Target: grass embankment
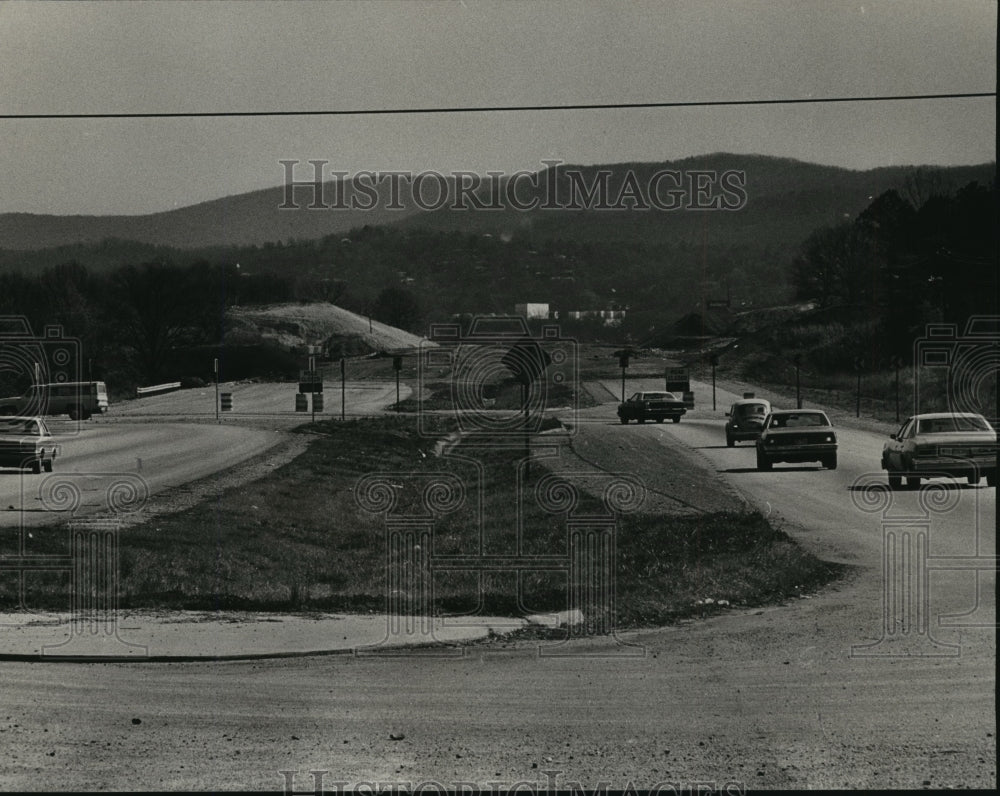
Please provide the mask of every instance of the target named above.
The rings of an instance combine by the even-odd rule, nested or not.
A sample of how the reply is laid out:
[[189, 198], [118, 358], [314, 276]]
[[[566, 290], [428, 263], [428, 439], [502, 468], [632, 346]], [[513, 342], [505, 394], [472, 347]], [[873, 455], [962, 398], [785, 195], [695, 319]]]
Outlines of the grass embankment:
[[[517, 450], [456, 448], [465, 457], [434, 457], [433, 440], [417, 435], [415, 418], [393, 417], [342, 422], [326, 421], [309, 428], [317, 434], [306, 452], [265, 479], [234, 488], [191, 509], [128, 528], [120, 536], [120, 608], [385, 611], [387, 591], [401, 586], [389, 578], [385, 516], [364, 511], [353, 494], [359, 478], [369, 473], [386, 473], [396, 500], [393, 516], [427, 514], [424, 487], [434, 475], [454, 476], [465, 485], [464, 503], [435, 520], [433, 536], [434, 554], [476, 554], [482, 515], [482, 543], [487, 553], [511, 553], [516, 546]], [[694, 518], [638, 514], [621, 517], [617, 539], [616, 599], [618, 627], [658, 624], [717, 610], [721, 599], [735, 605], [758, 605], [813, 590], [840, 574], [838, 568], [815, 559], [758, 514], [715, 514]], [[433, 577], [436, 611], [514, 614], [568, 608], [566, 573], [536, 572], [523, 575], [520, 601], [515, 572], [492, 572], [480, 583], [475, 572], [436, 572]], [[534, 499], [536, 484], [547, 472], [534, 464], [520, 494], [525, 495], [523, 554], [566, 555], [568, 546], [565, 515], [545, 513]], [[66, 610], [68, 589], [65, 576], [33, 572], [27, 577], [27, 608]], [[66, 553], [66, 529], [34, 529], [32, 553]], [[10, 608], [17, 607], [13, 578], [0, 583], [0, 602]], [[584, 496], [577, 513], [600, 512], [600, 501]], [[455, 428], [450, 417], [437, 418], [441, 436]]]

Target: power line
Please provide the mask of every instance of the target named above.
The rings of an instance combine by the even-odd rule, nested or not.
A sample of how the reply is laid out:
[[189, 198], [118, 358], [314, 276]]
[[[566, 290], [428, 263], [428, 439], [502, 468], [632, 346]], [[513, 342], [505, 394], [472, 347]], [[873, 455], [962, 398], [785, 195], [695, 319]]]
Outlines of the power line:
[[681, 108], [690, 107], [720, 107], [877, 102], [981, 98], [997, 97], [997, 92], [979, 92], [927, 94], [766, 99], [688, 101], [495, 106], [460, 106], [450, 107], [325, 110], [179, 112], [117, 113], [12, 113], [0, 114], [0, 119], [10, 120], [73, 119], [206, 118], [338, 116], [354, 116], [531, 112]]

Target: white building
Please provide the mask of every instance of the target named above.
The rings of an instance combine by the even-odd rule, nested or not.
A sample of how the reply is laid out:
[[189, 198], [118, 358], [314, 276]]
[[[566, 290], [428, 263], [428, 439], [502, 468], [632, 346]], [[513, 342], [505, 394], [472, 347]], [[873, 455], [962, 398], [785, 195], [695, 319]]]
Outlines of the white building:
[[519, 315], [527, 319], [549, 319], [549, 303], [517, 303], [514, 308], [515, 314]]

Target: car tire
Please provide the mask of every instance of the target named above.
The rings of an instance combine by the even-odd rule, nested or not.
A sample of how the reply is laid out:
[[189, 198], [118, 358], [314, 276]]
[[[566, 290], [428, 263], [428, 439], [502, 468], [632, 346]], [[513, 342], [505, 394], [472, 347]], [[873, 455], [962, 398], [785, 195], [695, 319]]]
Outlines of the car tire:
[[921, 478], [920, 476], [906, 476], [906, 483], [908, 487], [915, 488], [920, 486]]
[[733, 438], [727, 435], [726, 442], [728, 447], [732, 448], [735, 444], [735, 442]]
[[42, 470], [42, 462], [38, 459], [33, 460], [30, 469], [33, 474], [41, 474]]
[[968, 483], [972, 485], [978, 485], [980, 482], [982, 477], [981, 473], [968, 474], [967, 479]]
[[992, 487], [997, 487], [997, 470], [987, 471], [986, 477], [987, 479], [987, 484]]
[[678, 423], [681, 421], [681, 417], [680, 416], [676, 416], [672, 418], [672, 422], [677, 423]]
[[639, 416], [636, 421], [640, 424], [644, 424], [646, 420], [647, 419], [643, 416]]
[[620, 416], [620, 421], [623, 425], [628, 423], [628, 418], [625, 416]]
[[664, 422], [664, 418], [662, 417], [657, 417], [656, 420], [657, 423], [662, 423]]
[[53, 472], [54, 464], [54, 460], [51, 458], [44, 460], [42, 464], [44, 471], [49, 473]]
[[70, 419], [75, 421], [80, 419], [80, 412], [77, 407], [73, 407], [68, 410], [68, 415]]
[[821, 461], [822, 465], [828, 469], [832, 470], [836, 470], [838, 462], [837, 459], [837, 454], [833, 454], [826, 457]]
[[888, 480], [888, 484], [890, 489], [898, 489], [901, 485], [902, 481], [902, 477], [898, 474], [893, 473], [889, 472], [887, 476]]
[[761, 454], [758, 449], [756, 461], [758, 471], [770, 471], [772, 468], [772, 462], [765, 456]]

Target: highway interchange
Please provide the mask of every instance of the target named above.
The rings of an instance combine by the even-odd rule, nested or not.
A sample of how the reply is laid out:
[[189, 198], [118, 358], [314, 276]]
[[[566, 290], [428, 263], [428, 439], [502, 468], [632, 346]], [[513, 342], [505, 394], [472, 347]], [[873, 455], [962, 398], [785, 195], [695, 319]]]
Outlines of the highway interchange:
[[[297, 790], [313, 790], [309, 770], [326, 770], [326, 784], [464, 782], [596, 787], [652, 787], [663, 782], [791, 788], [995, 787], [995, 488], [952, 483], [934, 492], [943, 503], [922, 503], [919, 491], [896, 491], [888, 508], [877, 502], [888, 494], [862, 485], [885, 478], [877, 469], [884, 435], [839, 424], [840, 464], [834, 472], [811, 465], [777, 465], [772, 473], [757, 473], [751, 443], [725, 448], [723, 410], [736, 395], [720, 389], [713, 413], [706, 384], [697, 384], [698, 407], [679, 424], [619, 426], [612, 399], [573, 418], [572, 458], [641, 477], [654, 498], [717, 510], [752, 503], [820, 558], [850, 565], [849, 575], [820, 593], [765, 609], [737, 609], [703, 620], [627, 634], [628, 649], [609, 639], [576, 642], [563, 656], [540, 656], [537, 643], [467, 647], [462, 656], [413, 655], [375, 659], [346, 656], [227, 663], [147, 664], [3, 663], [4, 687], [0, 705], [1, 786], [10, 789], [280, 789], [290, 775]], [[135, 407], [88, 427], [56, 470], [136, 471], [138, 458], [154, 493], [260, 453], [300, 416], [226, 418], [222, 424], [177, 422], [167, 395], [144, 419]], [[889, 543], [899, 565], [924, 580], [925, 613], [909, 615], [891, 601], [919, 589], [885, 588], [886, 535], [902, 516], [927, 519], [926, 558]], [[396, 397], [385, 385], [367, 393], [373, 413]], [[696, 477], [685, 478], [695, 458], [702, 464]], [[635, 389], [655, 389], [661, 384], [651, 380]], [[920, 524], [910, 520], [911, 541]]]

